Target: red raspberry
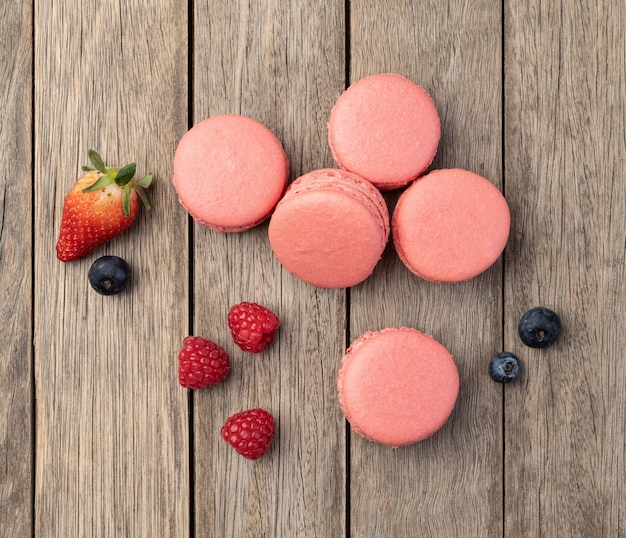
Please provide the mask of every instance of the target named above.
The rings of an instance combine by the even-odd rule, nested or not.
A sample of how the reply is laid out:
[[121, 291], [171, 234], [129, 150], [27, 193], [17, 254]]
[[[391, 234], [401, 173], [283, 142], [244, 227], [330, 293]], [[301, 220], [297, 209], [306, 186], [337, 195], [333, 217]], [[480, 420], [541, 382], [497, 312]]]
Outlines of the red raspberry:
[[250, 352], [257, 353], [265, 349], [273, 342], [274, 336], [280, 324], [278, 317], [269, 309], [256, 303], [244, 302], [232, 307], [228, 314], [228, 324], [234, 341], [242, 350]]
[[224, 440], [234, 447], [236, 451], [244, 457], [255, 461], [267, 452], [275, 434], [276, 426], [273, 416], [268, 412], [260, 408], [256, 408], [238, 413], [230, 417], [221, 428], [221, 435]]
[[188, 336], [183, 341], [183, 345], [178, 357], [179, 361], [178, 375], [180, 384], [185, 388], [197, 389], [218, 383], [225, 379], [229, 371], [230, 365], [230, 359], [227, 353], [220, 346], [205, 338], [197, 336]]

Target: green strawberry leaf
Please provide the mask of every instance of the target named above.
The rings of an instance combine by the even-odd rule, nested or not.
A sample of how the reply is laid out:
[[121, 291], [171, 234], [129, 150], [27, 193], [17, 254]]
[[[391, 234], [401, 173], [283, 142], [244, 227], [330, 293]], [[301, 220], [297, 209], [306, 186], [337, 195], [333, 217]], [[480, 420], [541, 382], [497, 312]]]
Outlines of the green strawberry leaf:
[[131, 193], [132, 189], [130, 185], [126, 184], [123, 189], [122, 200], [122, 205], [124, 216], [129, 219], [130, 216], [130, 203]]
[[148, 188], [151, 184], [154, 177], [150, 174], [148, 174], [137, 180], [136, 181], [137, 184], [144, 188]]
[[115, 178], [115, 181], [118, 185], [123, 186], [127, 184], [133, 177], [135, 173], [136, 169], [136, 163], [130, 163], [119, 170]]
[[94, 166], [96, 170], [97, 170], [105, 175], [108, 171], [101, 157], [97, 152], [93, 150], [89, 150], [88, 155], [89, 155], [89, 159]]
[[86, 172], [90, 171], [94, 171], [97, 169], [87, 166], [82, 166], [82, 170]]
[[82, 190], [83, 193], [88, 193], [103, 188], [108, 185], [114, 182], [113, 178], [110, 174], [106, 174], [99, 177], [97, 181], [96, 181], [91, 185]]
[[141, 200], [145, 210], [147, 211], [151, 210], [151, 206], [144, 191], [142, 187], [136, 184], [135, 189], [140, 199]]

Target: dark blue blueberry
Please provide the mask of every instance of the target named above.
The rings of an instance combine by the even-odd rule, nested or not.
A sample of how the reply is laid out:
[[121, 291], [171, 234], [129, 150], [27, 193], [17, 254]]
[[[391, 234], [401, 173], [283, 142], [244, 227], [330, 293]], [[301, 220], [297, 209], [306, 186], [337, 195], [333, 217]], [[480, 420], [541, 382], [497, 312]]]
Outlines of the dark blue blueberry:
[[521, 319], [518, 326], [518, 333], [523, 343], [529, 347], [538, 348], [544, 348], [552, 345], [557, 339], [561, 331], [561, 323], [559, 318], [556, 313], [549, 309], [544, 307], [535, 307], [524, 314]]
[[495, 381], [501, 383], [507, 383], [515, 379], [521, 371], [521, 365], [519, 359], [515, 354], [508, 352], [502, 352], [493, 356], [489, 364], [489, 376]]
[[122, 292], [125, 288], [130, 278], [131, 272], [130, 267], [126, 261], [116, 256], [104, 256], [94, 261], [88, 272], [88, 278], [91, 285], [97, 292], [103, 295], [113, 295]]

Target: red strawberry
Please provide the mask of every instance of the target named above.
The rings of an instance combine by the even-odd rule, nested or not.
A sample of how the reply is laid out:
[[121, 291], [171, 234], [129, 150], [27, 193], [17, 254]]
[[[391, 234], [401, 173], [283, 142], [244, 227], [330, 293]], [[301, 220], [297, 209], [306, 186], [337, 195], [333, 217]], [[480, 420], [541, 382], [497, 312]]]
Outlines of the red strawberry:
[[256, 303], [243, 302], [232, 307], [228, 314], [228, 323], [233, 339], [238, 346], [245, 351], [256, 353], [265, 349], [273, 342], [274, 336], [279, 327], [280, 322], [277, 316], [269, 309]]
[[178, 375], [180, 384], [185, 388], [196, 389], [219, 383], [225, 379], [230, 369], [230, 359], [227, 353], [220, 346], [205, 338], [198, 336], [188, 336], [183, 341], [183, 345], [178, 357], [179, 361]]
[[236, 449], [237, 452], [246, 458], [253, 460], [260, 458], [267, 452], [275, 434], [276, 428], [275, 422], [273, 416], [268, 412], [260, 408], [256, 408], [241, 412], [234, 415], [229, 418], [222, 427], [220, 432], [223, 439]]
[[132, 163], [121, 168], [107, 168], [98, 154], [90, 149], [89, 157], [94, 167], [83, 167], [84, 173], [76, 182], [65, 198], [59, 237], [56, 246], [57, 258], [65, 262], [77, 260], [121, 233], [133, 223], [139, 211], [139, 198], [147, 209], [151, 209], [142, 189], [149, 187], [153, 176], [147, 175], [137, 180], [133, 179], [136, 165]]

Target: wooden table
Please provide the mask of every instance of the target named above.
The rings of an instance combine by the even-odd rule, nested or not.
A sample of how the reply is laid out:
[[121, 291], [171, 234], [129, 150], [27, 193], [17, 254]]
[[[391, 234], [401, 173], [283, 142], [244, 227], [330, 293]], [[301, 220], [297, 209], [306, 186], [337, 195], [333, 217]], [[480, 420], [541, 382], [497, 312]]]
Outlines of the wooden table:
[[[618, 0], [576, 1], [283, 1], [133, 0], [126, 2], [16, 0], [5, 3], [0, 20], [0, 159], [1, 177], [0, 278], [3, 329], [0, 335], [0, 534], [4, 537], [203, 537], [605, 537], [626, 536], [626, 382], [625, 353], [626, 161], [626, 8]], [[269, 248], [266, 223], [246, 233], [220, 235], [193, 223], [178, 203], [171, 181], [173, 150], [188, 128], [205, 117], [226, 112], [250, 115], [275, 131], [291, 160], [291, 177], [332, 164], [325, 126], [332, 104], [350, 82], [379, 71], [402, 73], [425, 87], [434, 98], [442, 118], [442, 141], [433, 167], [464, 167], [487, 177], [503, 190], [512, 210], [512, 233], [503, 258], [472, 281], [447, 286], [422, 281], [407, 271], [390, 245], [372, 277], [349, 291], [309, 287], [282, 269]], [[407, 325], [432, 334], [449, 348], [458, 363], [462, 383], [458, 404], [445, 427], [425, 442], [395, 450], [363, 440], [349, 430], [336, 401], [335, 379], [345, 347], [365, 330]], [[54, 255], [63, 199], [87, 158], [87, 149], [96, 148], [111, 164], [137, 161], [138, 173], [154, 172], [151, 213], [144, 213], [128, 232], [80, 261], [63, 264]], [[191, 393], [177, 385], [177, 353], [183, 337], [193, 332], [216, 340], [233, 356], [232, 376], [220, 386]], [[265, 407], [276, 415], [280, 430], [269, 454], [255, 462], [242, 459], [219, 438], [219, 427], [229, 414], [253, 406]], [[243, 300], [262, 302], [278, 312], [283, 322], [277, 343], [258, 357], [238, 351], [228, 335], [224, 316], [231, 305]], [[565, 329], [556, 345], [543, 351], [526, 348], [515, 333], [521, 313], [539, 304], [559, 312]], [[131, 289], [119, 296], [101, 297], [88, 287], [87, 270], [96, 258], [107, 253], [124, 257], [134, 269]], [[523, 361], [523, 376], [507, 387], [492, 382], [486, 371], [490, 356], [504, 349], [517, 353]], [[399, 193], [385, 195], [391, 209]]]

